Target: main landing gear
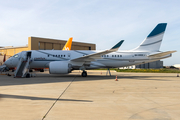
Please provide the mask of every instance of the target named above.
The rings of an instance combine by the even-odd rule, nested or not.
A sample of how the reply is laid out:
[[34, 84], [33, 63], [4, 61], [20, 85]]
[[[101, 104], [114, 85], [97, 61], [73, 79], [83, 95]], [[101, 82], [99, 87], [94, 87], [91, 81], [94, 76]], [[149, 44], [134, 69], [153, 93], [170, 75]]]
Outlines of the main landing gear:
[[111, 71], [110, 73], [109, 67], [106, 73], [106, 77], [108, 74], [108, 72], [111, 77]]
[[87, 77], [87, 72], [85, 71], [83, 71], [81, 75], [83, 77]]

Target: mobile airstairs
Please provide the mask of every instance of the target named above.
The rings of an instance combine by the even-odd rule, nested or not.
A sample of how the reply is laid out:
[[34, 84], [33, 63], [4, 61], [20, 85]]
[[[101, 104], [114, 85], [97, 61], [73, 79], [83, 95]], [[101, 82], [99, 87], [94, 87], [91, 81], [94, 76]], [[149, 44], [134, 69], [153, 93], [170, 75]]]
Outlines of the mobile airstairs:
[[6, 66], [6, 64], [5, 66], [4, 64], [0, 66], [0, 72], [3, 72], [5, 70]]
[[20, 59], [14, 74], [14, 77], [17, 78], [30, 77], [29, 71], [30, 67], [31, 59], [31, 52], [22, 51], [24, 52], [21, 53], [21, 57], [18, 59]]

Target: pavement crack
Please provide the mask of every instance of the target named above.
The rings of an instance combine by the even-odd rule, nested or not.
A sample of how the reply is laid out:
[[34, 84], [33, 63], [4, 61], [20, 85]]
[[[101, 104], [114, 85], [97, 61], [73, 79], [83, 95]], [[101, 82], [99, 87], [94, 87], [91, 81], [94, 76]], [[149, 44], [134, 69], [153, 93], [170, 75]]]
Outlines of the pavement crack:
[[44, 120], [48, 114], [57, 102], [62, 96], [70, 86], [75, 79], [76, 77], [76, 75], [66, 88], [59, 96], [52, 105], [47, 112], [43, 117], [42, 120]]

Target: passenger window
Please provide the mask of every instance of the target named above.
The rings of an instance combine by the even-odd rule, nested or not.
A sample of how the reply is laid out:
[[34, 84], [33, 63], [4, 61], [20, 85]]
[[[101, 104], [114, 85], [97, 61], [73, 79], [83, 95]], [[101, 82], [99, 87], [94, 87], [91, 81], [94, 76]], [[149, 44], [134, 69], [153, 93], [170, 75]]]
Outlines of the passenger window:
[[109, 57], [108, 54], [107, 57]]
[[116, 56], [119, 57], [119, 55]]
[[111, 56], [114, 57], [114, 55]]

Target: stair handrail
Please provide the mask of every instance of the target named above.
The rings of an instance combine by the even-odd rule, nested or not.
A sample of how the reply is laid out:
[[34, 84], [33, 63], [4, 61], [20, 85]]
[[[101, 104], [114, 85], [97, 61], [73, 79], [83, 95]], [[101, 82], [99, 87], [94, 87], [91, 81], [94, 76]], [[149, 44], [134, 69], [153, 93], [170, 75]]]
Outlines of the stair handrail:
[[21, 65], [24, 60], [25, 59], [21, 57], [16, 68], [15, 72], [14, 73], [14, 77], [16, 77], [18, 71]]
[[26, 64], [22, 73], [22, 77], [25, 77], [29, 70], [30, 58], [28, 57]]

